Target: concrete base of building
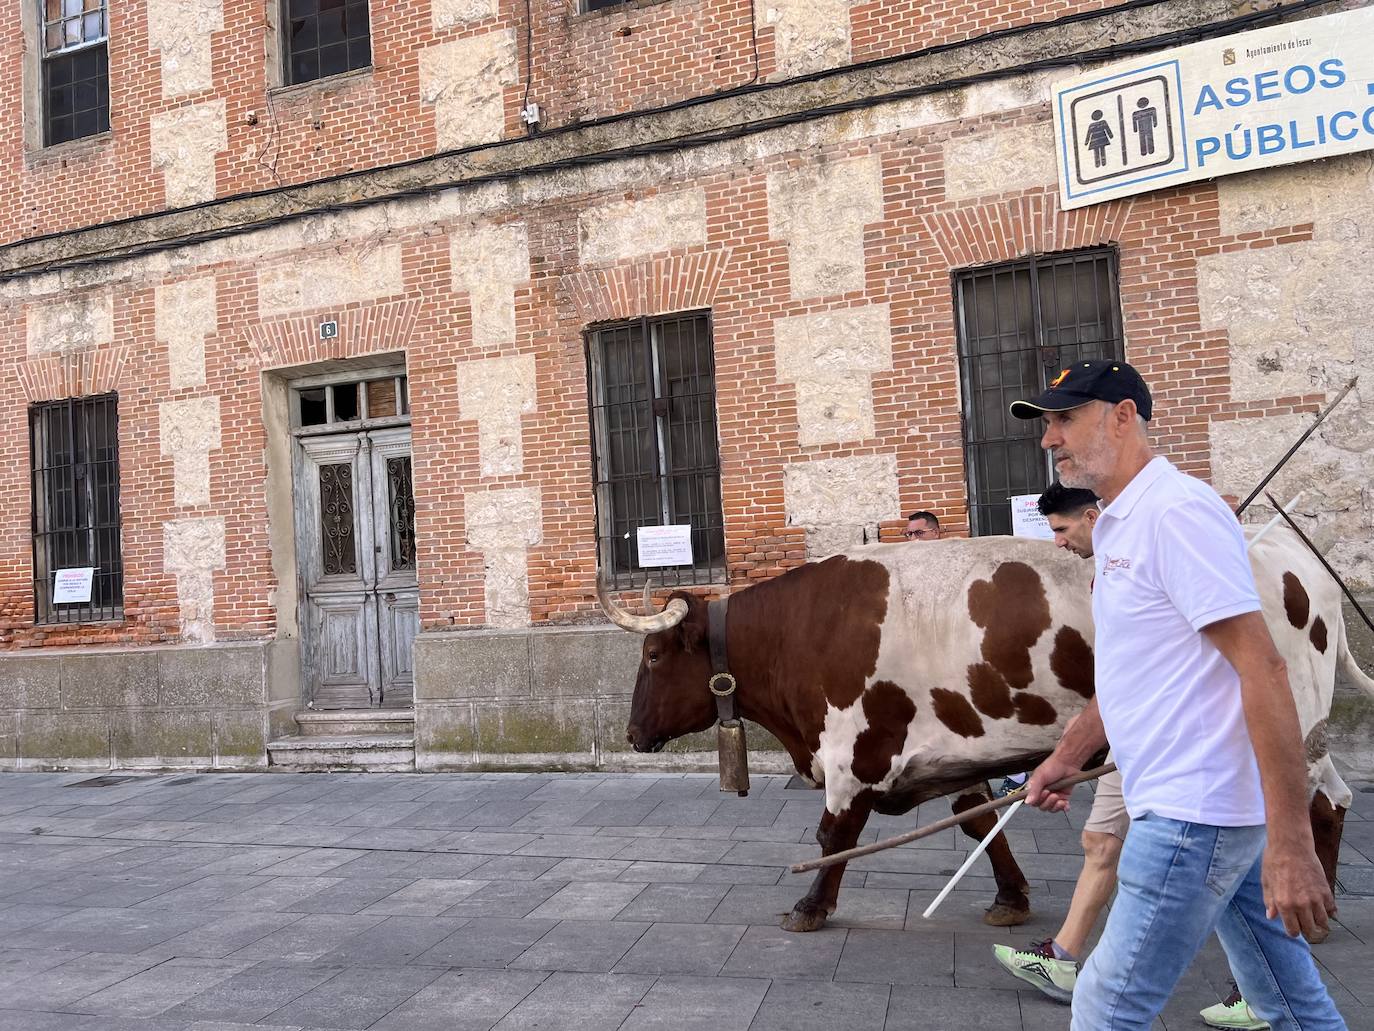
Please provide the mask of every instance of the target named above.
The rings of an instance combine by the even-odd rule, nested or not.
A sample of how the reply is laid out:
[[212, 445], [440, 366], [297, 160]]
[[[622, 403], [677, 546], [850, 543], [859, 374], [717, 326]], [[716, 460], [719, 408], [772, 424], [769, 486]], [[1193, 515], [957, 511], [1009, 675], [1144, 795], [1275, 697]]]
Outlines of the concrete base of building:
[[0, 656], [0, 769], [21, 770], [139, 768], [172, 769], [264, 769], [268, 734], [268, 672], [271, 641], [207, 645], [111, 649], [75, 648]]
[[[590, 626], [423, 633], [415, 641], [416, 713], [416, 768], [421, 770], [510, 769], [708, 771], [717, 769], [714, 732], [686, 736], [653, 755], [634, 753], [625, 737], [642, 638], [614, 628]], [[748, 725], [751, 766], [762, 772], [791, 772], [792, 764], [779, 742], [760, 727]]]

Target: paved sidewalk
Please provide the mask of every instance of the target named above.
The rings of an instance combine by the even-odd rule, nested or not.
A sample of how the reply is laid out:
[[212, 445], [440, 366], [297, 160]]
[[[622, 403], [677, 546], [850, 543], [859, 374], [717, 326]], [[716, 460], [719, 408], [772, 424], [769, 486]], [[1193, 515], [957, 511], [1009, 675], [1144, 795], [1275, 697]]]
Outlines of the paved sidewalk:
[[[1043, 937], [1056, 928], [1081, 861], [1074, 824], [1087, 812], [1087, 794], [1068, 816], [1023, 812], [1012, 822], [1011, 841], [1034, 888], [1035, 920], [1011, 932], [986, 929], [979, 920], [994, 891], [987, 866], [977, 868], [931, 922], [919, 914], [967, 852], [953, 831], [851, 866], [833, 923], [817, 934], [786, 934], [777, 923], [807, 886], [784, 865], [812, 854], [821, 794], [789, 788], [786, 777], [760, 777], [747, 800], [719, 794], [714, 777], [569, 774], [416, 775], [292, 774], [111, 775], [0, 774], [0, 1031], [239, 1031], [307, 1028], [430, 1031], [659, 1029], [1029, 1031], [1065, 1028], [1068, 1012], [1003, 974], [990, 957], [990, 943]], [[1363, 785], [1346, 825], [1340, 926], [1316, 954], [1352, 1031], [1374, 1031], [1374, 786]], [[1225, 962], [1214, 942], [1186, 977], [1163, 1020], [1168, 1029], [1202, 1028], [1195, 1012], [1225, 991]], [[864, 840], [910, 828], [906, 818], [874, 818]], [[921, 823], [949, 812], [938, 802], [921, 808]]]

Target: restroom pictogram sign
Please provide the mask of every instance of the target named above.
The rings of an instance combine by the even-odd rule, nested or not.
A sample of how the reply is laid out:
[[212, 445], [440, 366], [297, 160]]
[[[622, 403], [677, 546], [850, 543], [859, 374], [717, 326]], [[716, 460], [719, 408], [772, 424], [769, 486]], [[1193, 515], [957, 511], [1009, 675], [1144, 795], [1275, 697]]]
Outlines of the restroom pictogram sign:
[[1071, 175], [1076, 186], [1083, 187], [1139, 175], [1153, 169], [1170, 169], [1183, 154], [1182, 122], [1177, 111], [1177, 90], [1172, 88], [1168, 77], [1160, 71], [1107, 81], [1088, 88], [1068, 99], [1065, 143], [1071, 157]]

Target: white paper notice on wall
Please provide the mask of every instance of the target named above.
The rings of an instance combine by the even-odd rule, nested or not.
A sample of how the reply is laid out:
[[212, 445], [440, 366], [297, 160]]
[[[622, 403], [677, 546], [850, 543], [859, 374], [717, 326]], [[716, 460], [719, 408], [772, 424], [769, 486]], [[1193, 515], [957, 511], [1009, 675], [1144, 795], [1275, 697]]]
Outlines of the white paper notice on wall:
[[1045, 516], [1040, 513], [1037, 505], [1040, 495], [1036, 493], [1009, 497], [1012, 514], [1012, 531], [1014, 536], [1046, 540], [1054, 540], [1054, 535]]
[[94, 567], [79, 567], [75, 568], [60, 569], [55, 571], [52, 604], [90, 603], [91, 598]]
[[1204, 41], [1101, 67], [1055, 84], [1053, 110], [1058, 150], [1062, 208], [1074, 208], [1125, 196], [1234, 173], [1374, 148], [1374, 8], [1365, 7]]
[[693, 528], [688, 524], [675, 525], [647, 526], [639, 528], [637, 534], [638, 560], [640, 568], [654, 568], [685, 565], [691, 565], [693, 561], [691, 534]]

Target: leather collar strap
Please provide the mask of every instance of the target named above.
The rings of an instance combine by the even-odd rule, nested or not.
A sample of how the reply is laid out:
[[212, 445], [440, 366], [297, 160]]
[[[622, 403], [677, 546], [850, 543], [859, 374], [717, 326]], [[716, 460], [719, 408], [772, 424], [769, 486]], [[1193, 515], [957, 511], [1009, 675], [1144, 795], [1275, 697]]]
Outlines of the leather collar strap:
[[735, 689], [736, 683], [728, 668], [727, 637], [727, 613], [728, 599], [718, 599], [708, 603], [708, 640], [713, 673], [708, 685], [716, 700], [718, 716], [721, 721], [736, 719]]

